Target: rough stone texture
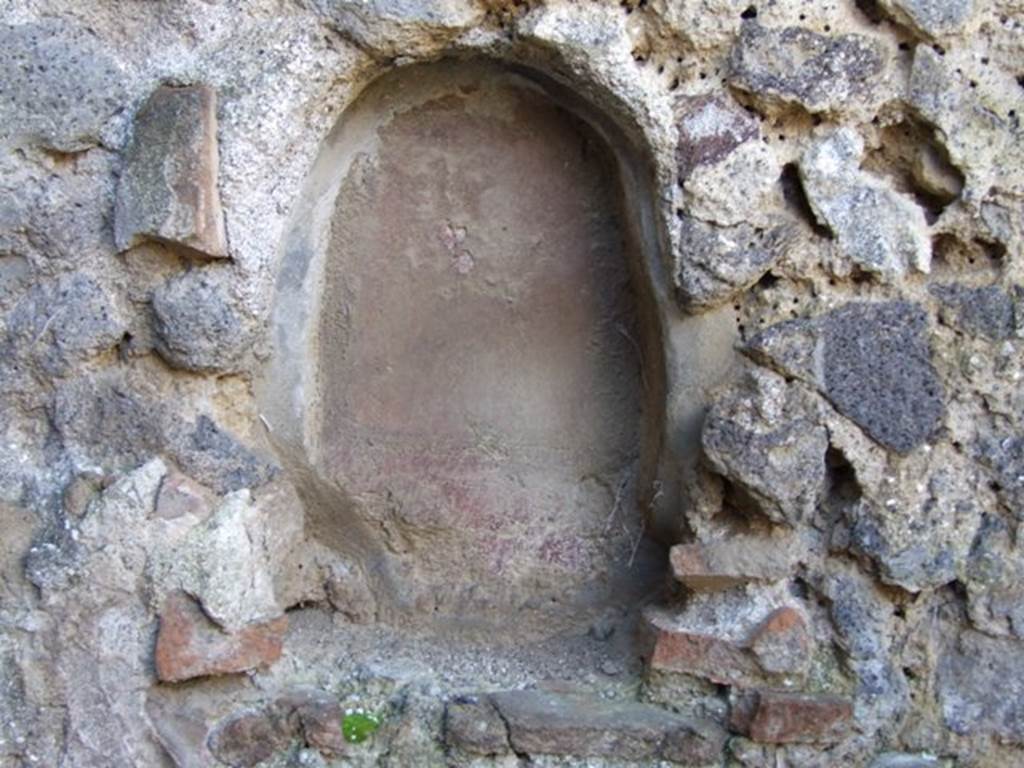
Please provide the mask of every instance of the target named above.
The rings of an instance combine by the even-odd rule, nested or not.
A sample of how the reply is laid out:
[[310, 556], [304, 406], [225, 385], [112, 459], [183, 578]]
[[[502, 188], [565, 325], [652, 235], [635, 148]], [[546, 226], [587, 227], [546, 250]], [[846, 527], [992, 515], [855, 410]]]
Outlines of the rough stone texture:
[[909, 270], [930, 271], [931, 247], [927, 234], [927, 224], [923, 211], [913, 200], [890, 189], [882, 182], [859, 170], [864, 151], [863, 139], [852, 129], [840, 129], [812, 146], [800, 159], [799, 170], [809, 202], [818, 219], [833, 232], [842, 253], [860, 268], [892, 282]]
[[897, 21], [910, 27], [928, 39], [935, 39], [958, 32], [967, 24], [973, 12], [975, 4], [974, 0], [880, 0], [879, 5]]
[[750, 340], [747, 351], [755, 358], [769, 363], [787, 375], [797, 377], [815, 386], [834, 404], [838, 411], [858, 424], [879, 443], [900, 453], [910, 452], [933, 435], [944, 413], [942, 385], [933, 366], [926, 331], [926, 316], [920, 308], [905, 302], [863, 303], [854, 303], [812, 319], [788, 321], [767, 329]]
[[743, 27], [729, 57], [729, 81], [731, 85], [744, 91], [762, 105], [796, 104], [814, 113], [839, 111], [860, 100], [871, 100], [872, 91], [885, 68], [884, 52], [877, 43], [860, 35], [824, 36], [806, 28], [790, 27], [782, 29], [764, 27], [756, 22], [747, 22]]
[[109, 49], [86, 27], [67, 21], [53, 19], [36, 23], [5, 24], [0, 29], [0, 141], [13, 144], [36, 141], [61, 152], [72, 152], [100, 143], [104, 126], [126, 102], [126, 74]]
[[853, 708], [850, 701], [841, 697], [818, 694], [809, 694], [769, 690], [762, 690], [751, 693], [747, 701], [740, 702], [732, 714], [731, 726], [747, 734], [754, 741], [766, 743], [828, 743], [840, 740], [849, 726], [853, 715]]
[[711, 723], [692, 721], [648, 705], [536, 691], [512, 691], [494, 694], [490, 697], [508, 726], [509, 741], [516, 753], [564, 755], [601, 757], [634, 760], [664, 759], [683, 764], [708, 763], [716, 759], [723, 747], [725, 733]]
[[192, 371], [225, 373], [239, 370], [243, 356], [251, 351], [254, 335], [252, 325], [242, 316], [223, 283], [214, 279], [204, 269], [193, 269], [154, 290], [152, 301], [157, 350], [164, 359], [173, 366]]
[[186, 248], [189, 253], [215, 258], [227, 256], [227, 246], [218, 188], [218, 167], [216, 93], [207, 85], [187, 87], [161, 87], [152, 94], [136, 115], [132, 139], [125, 153], [125, 166], [119, 183], [115, 213], [115, 239], [119, 250], [127, 250], [147, 238]]
[[[988, 768], [1024, 765], [1021, 695], [1024, 482], [1024, 274], [1024, 162], [1020, 2], [650, 0], [510, 2], [500, 0], [128, 3], [3, 0], [0, 48], [0, 766], [208, 766], [219, 765], [475, 768], [685, 765], [830, 768]], [[288, 612], [280, 660], [237, 674], [160, 683], [153, 658], [165, 597], [183, 590], [236, 631]], [[493, 746], [446, 748], [445, 713], [473, 691], [558, 690], [560, 720], [533, 707], [533, 738], [578, 752], [603, 743], [640, 758], [515, 754], [497, 709]], [[325, 427], [325, 403], [351, 385], [354, 400], [393, 425], [400, 461], [362, 467], [381, 494], [371, 498], [318, 473], [331, 451], [374, 452], [351, 421]], [[186, 241], [199, 225], [156, 218], [123, 253], [115, 236], [127, 224], [117, 204], [148, 152], [148, 191], [187, 214], [217, 191], [225, 212], [209, 218], [221, 261]], [[669, 576], [669, 549], [686, 568], [651, 613], [669, 668], [643, 667], [633, 630], [645, 601]], [[494, 413], [503, 412], [519, 437], [541, 427], [600, 458], [579, 468], [554, 451], [537, 461], [534, 441], [495, 439]], [[462, 452], [449, 462], [428, 404], [440, 402], [472, 426]], [[368, 350], [407, 352], [322, 365], [320, 349], [344, 350], [343, 328], [378, 331]], [[458, 321], [436, 336], [429, 302], [492, 310], [501, 322]], [[468, 89], [486, 73], [548, 105], [546, 123], [499, 93]], [[381, 716], [380, 728], [361, 744], [346, 742], [341, 717], [358, 708]], [[568, 382], [545, 417], [519, 405], [553, 393], [541, 385], [562, 376]], [[494, 556], [486, 576], [445, 588], [472, 558]], [[399, 361], [416, 384], [393, 399], [374, 377], [395, 376]], [[608, 548], [604, 571], [580, 567], [580, 541]], [[751, 383], [737, 347], [784, 376]], [[607, 360], [636, 373], [631, 388], [604, 387]], [[633, 308], [636, 326], [594, 304], [601, 291]], [[608, 440], [609, 412], [630, 414], [631, 441]], [[544, 496], [537, 475], [561, 467], [561, 494]], [[466, 399], [448, 361], [483, 384]], [[199, 100], [158, 114], [169, 88]], [[409, 133], [365, 131], [370, 111]], [[747, 702], [746, 719], [723, 747], [721, 730]], [[844, 729], [811, 733], [847, 710], [836, 699], [853, 704]], [[569, 264], [619, 266], [582, 280]], [[356, 229], [384, 247], [359, 257]], [[378, 188], [390, 157], [403, 182]], [[560, 534], [536, 549], [528, 532], [547, 528]], [[493, 338], [546, 354], [506, 354]], [[351, 233], [337, 228], [339, 207], [355, 214]], [[476, 481], [484, 465], [496, 481], [489, 495]], [[528, 277], [543, 311], [521, 300]], [[714, 451], [700, 458], [707, 413]], [[412, 467], [416, 482], [396, 483], [400, 467]], [[187, 155], [200, 179], [173, 164]], [[629, 596], [602, 591], [617, 578]]]
[[943, 284], [934, 284], [928, 289], [941, 303], [940, 319], [945, 323], [974, 336], [979, 336], [996, 341], [1007, 339], [1014, 335], [1016, 328], [1016, 315], [1013, 297], [995, 285], [977, 288], [955, 283]]
[[184, 593], [174, 593], [167, 598], [161, 613], [155, 651], [155, 665], [158, 678], [166, 682], [178, 682], [197, 677], [221, 675], [242, 672], [273, 663], [280, 657], [283, 637], [287, 627], [287, 618], [283, 617], [267, 623], [248, 626], [232, 633], [224, 633], [209, 621], [198, 605]]
[[710, 308], [727, 301], [755, 283], [785, 255], [794, 237], [794, 229], [791, 223], [777, 220], [764, 229], [743, 223], [725, 227], [707, 223], [693, 216], [687, 216], [682, 219], [676, 282], [680, 304], [688, 310], [695, 311]]
[[58, 388], [53, 405], [53, 423], [62, 442], [74, 462], [82, 466], [100, 465], [109, 470], [122, 470], [160, 452], [171, 456], [187, 474], [219, 493], [262, 485], [274, 476], [276, 469], [243, 445], [205, 414], [192, 421], [175, 416], [165, 402], [157, 402], [119, 375], [71, 379]]
[[45, 374], [57, 376], [66, 375], [71, 367], [115, 346], [126, 330], [124, 320], [108, 294], [97, 282], [85, 274], [64, 275], [54, 282], [38, 285], [15, 306], [6, 319], [6, 337], [3, 342], [4, 356], [20, 360], [22, 365], [34, 363]]
[[740, 385], [718, 399], [706, 419], [702, 434], [703, 451], [713, 469], [737, 485], [756, 510], [774, 521], [796, 525], [811, 515], [824, 490], [825, 478], [824, 456], [828, 444], [824, 429], [814, 426], [814, 403], [800, 388], [790, 386], [780, 377], [765, 371], [752, 371]]
[[1021, 711], [1024, 700], [1024, 658], [1020, 644], [1012, 640], [990, 638], [977, 632], [967, 631], [943, 655], [938, 667], [938, 686], [943, 716], [948, 727], [958, 734], [980, 732], [996, 734], [1001, 740], [1015, 744], [1024, 743], [1024, 716]]
[[675, 545], [671, 550], [669, 559], [675, 578], [691, 589], [702, 591], [728, 588], [753, 580], [776, 581], [787, 577], [797, 565], [803, 553], [801, 544], [796, 537], [783, 534], [766, 536], [736, 534], [719, 540]]

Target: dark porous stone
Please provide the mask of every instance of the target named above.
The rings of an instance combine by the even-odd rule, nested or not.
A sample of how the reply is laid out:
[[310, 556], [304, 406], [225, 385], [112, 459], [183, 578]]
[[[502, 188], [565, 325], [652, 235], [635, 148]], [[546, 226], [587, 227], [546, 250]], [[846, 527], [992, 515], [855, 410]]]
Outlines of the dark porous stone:
[[792, 27], [777, 29], [764, 27], [755, 22], [746, 22], [743, 26], [739, 37], [730, 54], [730, 84], [750, 94], [761, 103], [768, 105], [779, 103], [799, 104], [812, 113], [841, 109], [849, 102], [868, 95], [884, 70], [884, 59], [880, 46], [871, 39], [858, 35], [825, 36], [804, 28]]
[[687, 215], [682, 221], [676, 271], [677, 298], [681, 306], [688, 311], [699, 311], [722, 304], [752, 285], [777, 263], [793, 243], [796, 233], [796, 227], [788, 222], [780, 222], [769, 228], [757, 228], [747, 224], [722, 228]]
[[974, 336], [980, 336], [995, 340], [1004, 340], [1011, 337], [1015, 330], [1015, 312], [1013, 299], [1004, 291], [996, 286], [976, 288], [952, 283], [932, 285], [929, 290], [942, 304], [940, 317], [945, 324]]
[[944, 415], [943, 391], [931, 361], [931, 354], [926, 335], [927, 319], [924, 311], [915, 305], [904, 302], [854, 303], [828, 314], [823, 323], [824, 363], [824, 393], [844, 415], [856, 422], [876, 441], [900, 453], [908, 453], [933, 435]]
[[516, 752], [531, 755], [563, 755], [579, 757], [601, 757], [625, 760], [667, 760], [685, 765], [701, 765], [721, 760], [725, 736], [719, 727], [709, 722], [691, 720], [653, 706], [630, 701], [615, 701], [583, 696], [524, 690], [493, 694], [491, 698], [507, 725], [511, 744]]
[[788, 321], [769, 328], [752, 338], [744, 351], [753, 358], [817, 386], [842, 414], [856, 423], [878, 443], [899, 453], [907, 454], [933, 436], [945, 413], [943, 390], [931, 360], [931, 352], [927, 337], [927, 315], [918, 305], [908, 302], [855, 302], [810, 320]]
[[680, 111], [681, 115], [678, 122], [679, 138], [676, 151], [676, 159], [680, 181], [684, 180], [696, 166], [720, 160], [746, 141], [758, 138], [760, 134], [759, 125], [756, 119], [733, 101], [724, 96], [713, 94], [706, 94], [683, 99]]
[[217, 280], [206, 269], [194, 269], [165, 283], [154, 292], [152, 299], [157, 352], [172, 366], [198, 372], [233, 372], [237, 370], [244, 355], [251, 348], [253, 337], [251, 329], [228, 293], [223, 280]]
[[991, 734], [1008, 743], [1024, 744], [1024, 643], [1015, 639], [997, 639], [972, 631], [964, 631], [955, 645], [943, 654], [938, 664], [938, 692], [946, 725], [955, 732], [962, 735], [981, 733]]

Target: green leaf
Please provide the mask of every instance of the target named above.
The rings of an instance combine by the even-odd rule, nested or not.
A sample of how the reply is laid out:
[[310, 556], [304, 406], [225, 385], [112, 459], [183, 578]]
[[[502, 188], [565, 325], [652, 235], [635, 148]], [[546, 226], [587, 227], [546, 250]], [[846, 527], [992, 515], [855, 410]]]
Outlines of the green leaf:
[[380, 725], [380, 718], [375, 714], [356, 711], [344, 714], [342, 721], [342, 730], [345, 740], [350, 743], [361, 743], [365, 741], [376, 732]]

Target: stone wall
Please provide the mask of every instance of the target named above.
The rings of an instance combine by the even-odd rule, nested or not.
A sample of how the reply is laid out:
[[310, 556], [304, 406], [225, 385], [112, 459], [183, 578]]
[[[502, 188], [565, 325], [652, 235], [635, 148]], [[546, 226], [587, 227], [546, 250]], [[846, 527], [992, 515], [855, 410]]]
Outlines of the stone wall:
[[[1024, 189], [1024, 6], [1016, 0], [627, 0], [623, 1], [367, 0], [116, 2], [0, 0], [0, 722], [0, 766], [360, 766], [671, 765], [730, 766], [1010, 766], [1024, 763], [1024, 554], [1017, 530], [1024, 515], [1022, 196]], [[608, 177], [551, 176], [615, 201], [594, 225], [620, 231], [637, 326], [598, 337], [597, 353], [641, 360], [622, 410], [643, 415], [630, 429], [580, 433], [640, 445], [580, 479], [581, 520], [608, 520], [607, 577], [643, 586], [647, 598], [609, 593], [573, 617], [551, 581], [577, 578], [567, 560], [532, 592], [529, 559], [493, 613], [438, 579], [472, 562], [472, 545], [394, 504], [364, 504], [367, 490], [322, 457], [348, 449], [345, 417], [331, 423], [327, 388], [347, 373], [337, 294], [357, 278], [393, 287], [386, 269], [325, 267], [324, 255], [350, 246], [351, 222], [331, 222], [344, 178], [336, 168], [363, 96], [431, 66], [510, 73], [565, 113], [609, 160]], [[457, 221], [438, 235], [460, 275], [470, 268]], [[542, 214], [577, 200], [552, 200], [514, 234], [519, 257]], [[653, 563], [665, 586], [653, 590], [640, 564]], [[375, 387], [372, 371], [357, 369], [353, 386]], [[560, 553], [577, 545], [562, 517]], [[486, 497], [496, 504], [509, 490], [503, 478]], [[384, 260], [371, 237], [360, 253]], [[375, 345], [399, 336], [385, 323]]]

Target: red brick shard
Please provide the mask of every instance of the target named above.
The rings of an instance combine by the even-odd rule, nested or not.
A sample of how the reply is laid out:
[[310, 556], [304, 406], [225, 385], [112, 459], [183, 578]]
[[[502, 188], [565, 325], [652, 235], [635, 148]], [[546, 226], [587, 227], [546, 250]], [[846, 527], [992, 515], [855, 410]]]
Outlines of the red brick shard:
[[651, 621], [647, 628], [648, 666], [653, 671], [684, 673], [705, 679], [718, 684], [749, 685], [759, 679], [757, 666], [753, 658], [742, 645], [725, 638], [689, 631], [664, 628]]
[[179, 592], [168, 597], [161, 614], [155, 654], [156, 677], [163, 682], [178, 682], [198, 677], [222, 675], [243, 672], [272, 664], [280, 657], [288, 623], [286, 616], [264, 623], [250, 625], [236, 632], [225, 632], [210, 621], [195, 601], [186, 594]]
[[732, 728], [761, 743], [783, 744], [794, 743], [834, 743], [842, 739], [847, 732], [853, 715], [852, 704], [848, 698], [827, 694], [817, 694], [767, 690], [760, 690], [741, 698], [734, 704], [731, 719]]

